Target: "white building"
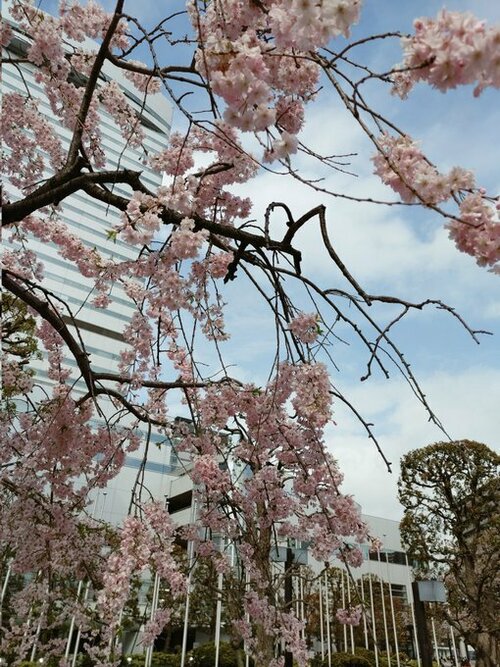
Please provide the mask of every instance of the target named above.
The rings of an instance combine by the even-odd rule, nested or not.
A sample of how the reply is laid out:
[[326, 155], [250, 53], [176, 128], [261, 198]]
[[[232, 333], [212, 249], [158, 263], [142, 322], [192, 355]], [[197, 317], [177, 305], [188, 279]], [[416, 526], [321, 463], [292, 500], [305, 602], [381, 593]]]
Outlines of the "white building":
[[[120, 352], [126, 345], [122, 333], [136, 309], [118, 282], [112, 285], [110, 292], [111, 302], [106, 309], [92, 306], [94, 282], [90, 279], [83, 277], [76, 266], [59, 255], [56, 245], [52, 243], [42, 243], [32, 237], [29, 241], [29, 246], [44, 265], [43, 287], [62, 299], [70, 307], [95, 372], [117, 372]], [[106, 60], [101, 79], [117, 81], [131, 107], [137, 112], [145, 137], [142, 150], [126, 144], [119, 128], [105, 109], [100, 109], [100, 130], [108, 169], [123, 168], [141, 171], [143, 183], [153, 191], [161, 184], [162, 176], [143, 163], [145, 152], [151, 156], [166, 147], [171, 125], [172, 107], [162, 94], [148, 95], [146, 99], [124, 75], [121, 70]], [[88, 248], [96, 248], [105, 260], [124, 261], [136, 259], [139, 247], [111, 237], [108, 232], [120, 221], [120, 212], [80, 191], [65, 199], [61, 206], [61, 217], [71, 232], [78, 236]], [[97, 499], [96, 513], [117, 524], [127, 514], [132, 486], [142, 463], [142, 450], [127, 458], [123, 471]], [[178, 468], [168, 440], [154, 431], [151, 435], [146, 467], [148, 488], [157, 497], [163, 497], [168, 490], [168, 475]], [[7, 62], [3, 65], [2, 80], [2, 93], [17, 92], [25, 94], [28, 87], [31, 96], [37, 100], [39, 109], [49, 120], [53, 120], [49, 103], [42, 87], [36, 80], [36, 65], [20, 60], [15, 66]], [[10, 22], [16, 34], [7, 51], [6, 56], [17, 57], [25, 53], [29, 38], [16, 29], [16, 24], [9, 12], [9, 2], [5, 2], [2, 11], [3, 18]], [[33, 361], [37, 384], [49, 394], [53, 384], [47, 375], [45, 361]], [[69, 146], [71, 132], [59, 123], [53, 122], [64, 149]], [[79, 373], [75, 360], [68, 354], [64, 363], [72, 369], [74, 379], [78, 379]], [[119, 195], [127, 195], [132, 191], [126, 185], [116, 184], [112, 190]], [[83, 381], [78, 381], [74, 388], [75, 395], [83, 395], [87, 391]], [[89, 41], [89, 47], [97, 47]]]

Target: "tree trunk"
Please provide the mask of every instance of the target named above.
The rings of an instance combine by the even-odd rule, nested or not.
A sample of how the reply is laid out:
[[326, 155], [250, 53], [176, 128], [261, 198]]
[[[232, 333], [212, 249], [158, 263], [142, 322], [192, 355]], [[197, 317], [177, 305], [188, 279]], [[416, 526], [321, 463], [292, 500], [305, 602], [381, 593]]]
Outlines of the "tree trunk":
[[475, 635], [472, 643], [476, 651], [476, 667], [497, 667], [500, 663], [500, 654], [498, 642], [493, 636], [486, 632], [482, 632]]

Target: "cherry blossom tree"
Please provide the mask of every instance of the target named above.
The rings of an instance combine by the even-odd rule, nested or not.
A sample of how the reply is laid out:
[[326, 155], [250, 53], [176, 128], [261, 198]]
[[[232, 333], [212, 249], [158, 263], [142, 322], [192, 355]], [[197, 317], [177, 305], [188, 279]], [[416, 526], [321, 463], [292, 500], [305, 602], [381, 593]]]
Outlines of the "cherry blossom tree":
[[[1, 533], [3, 562], [27, 580], [10, 607], [17, 609], [2, 634], [2, 651], [14, 660], [31, 656], [43, 644], [45, 654], [63, 655], [66, 640], [60, 630], [75, 618], [85, 637], [86, 649], [99, 664], [115, 664], [119, 658], [121, 614], [140, 572], [155, 572], [174, 597], [183, 597], [188, 583], [173, 555], [175, 539], [185, 540], [222, 573], [231, 566], [229, 557], [215, 547], [213, 536], [232, 545], [247, 588], [234, 628], [259, 666], [280, 667], [293, 655], [298, 665], [308, 664], [301, 622], [281, 596], [285, 575], [272, 566], [272, 549], [293, 540], [307, 541], [315, 558], [326, 561], [335, 553], [350, 567], [360, 563], [361, 553], [347, 543], [369, 539], [353, 499], [341, 492], [342, 473], [325, 445], [324, 429], [332, 420], [335, 400], [351, 407], [383, 456], [371, 427], [328, 377], [338, 326], [364, 346], [368, 360], [364, 379], [397, 366], [432, 419], [437, 421], [406, 359], [391, 337], [393, 328], [409, 312], [436, 307], [456, 318], [476, 341], [478, 336], [453, 309], [439, 301], [414, 302], [366, 292], [337, 254], [324, 205], [296, 212], [287, 205], [285, 189], [270, 202], [263, 220], [251, 221], [252, 202], [236, 193], [262, 170], [282, 175], [284, 184], [297, 181], [334, 197], [382, 205], [423, 207], [446, 225], [452, 241], [490, 271], [499, 272], [500, 240], [496, 197], [477, 187], [472, 173], [459, 165], [445, 174], [424, 155], [416, 141], [370, 105], [363, 84], [376, 80], [410, 101], [413, 85], [422, 81], [444, 92], [462, 84], [475, 84], [474, 95], [500, 85], [499, 30], [470, 15], [442, 10], [436, 18], [416, 19], [413, 34], [389, 33], [346, 42], [362, 11], [361, 0], [224, 0], [179, 2], [154, 26], [141, 18], [139, 4], [117, 0], [109, 13], [95, 2], [60, 4], [57, 16], [43, 13], [29, 0], [11, 0], [3, 27], [4, 65], [23, 77], [23, 68], [30, 68], [51, 109], [51, 120], [41, 112], [39, 96], [25, 83], [22, 91], [3, 94], [3, 225], [17, 249], [4, 250], [3, 287], [30, 310], [53, 384], [52, 395], [40, 396], [25, 378], [8, 380], [18, 390], [19, 411], [2, 411]], [[130, 514], [116, 531], [92, 516], [90, 495], [117, 475], [128, 453], [143, 446], [134, 430], [141, 423], [176, 440], [190, 461], [197, 508], [196, 521], [177, 529], [163, 504], [148, 501], [142, 489], [133, 488]], [[328, 170], [346, 171], [346, 156], [320, 155], [300, 139], [308, 107], [321, 95], [331, 95], [373, 143], [373, 170], [397, 195], [384, 201], [327, 190], [294, 167], [297, 154], [306, 156]], [[112, 284], [121, 284], [136, 312], [124, 328], [120, 370], [112, 374], [96, 370], [70, 306], [43, 285], [43, 264], [29, 245], [32, 238], [56, 246], [61, 257], [94, 281], [94, 305], [106, 309]], [[224, 343], [231, 335], [225, 323], [227, 284], [236, 280], [263, 300], [275, 329], [274, 356], [267, 383], [243, 382], [224, 361]], [[108, 234], [138, 248], [136, 261], [115, 261], [88, 247], [63, 221], [61, 213], [68, 198], [77, 193], [102, 202], [122, 216]], [[167, 145], [151, 155], [144, 150], [140, 113], [132, 107], [118, 84], [101, 75], [106, 62], [116, 66], [132, 82], [143, 101], [160, 91], [170, 99], [180, 120]], [[151, 190], [138, 163], [136, 170], [109, 165], [100, 132], [100, 110], [111, 113], [125, 145], [137, 148], [143, 164], [166, 175], [162, 186]], [[298, 236], [311, 227], [331, 260], [331, 281], [321, 284], [306, 275]], [[385, 42], [402, 39], [402, 62], [383, 72], [374, 71], [357, 56], [367, 42]], [[144, 633], [151, 642], [169, 620], [169, 609], [160, 605]], [[77, 396], [67, 358], [72, 358], [86, 393]], [[175, 421], [172, 409], [181, 400], [192, 426]], [[219, 361], [217, 371], [204, 371], [208, 347]], [[24, 50], [8, 50], [16, 33], [24, 35]], [[377, 320], [378, 306], [391, 308], [389, 319]], [[92, 605], [77, 587], [92, 587]], [[70, 137], [62, 143], [58, 127]], [[7, 373], [17, 373], [7, 358]], [[278, 644], [286, 654], [275, 657]], [[338, 616], [350, 619], [351, 609]]]

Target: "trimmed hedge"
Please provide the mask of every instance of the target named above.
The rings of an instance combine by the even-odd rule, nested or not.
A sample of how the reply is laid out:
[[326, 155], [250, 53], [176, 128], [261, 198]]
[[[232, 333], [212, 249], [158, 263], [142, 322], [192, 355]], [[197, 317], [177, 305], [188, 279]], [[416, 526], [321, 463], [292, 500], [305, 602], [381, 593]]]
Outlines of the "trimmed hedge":
[[[212, 667], [215, 663], [215, 655], [216, 651], [214, 642], [210, 642], [192, 650], [191, 654], [194, 660], [192, 664], [195, 667]], [[238, 652], [229, 642], [220, 642], [219, 651], [219, 667], [237, 667], [238, 663]]]
[[[360, 655], [354, 655], [347, 653], [338, 652], [331, 655], [331, 663], [332, 667], [372, 667], [371, 661], [365, 657]], [[323, 660], [320, 656], [316, 656], [311, 663], [311, 667], [329, 667], [329, 662], [327, 656]]]

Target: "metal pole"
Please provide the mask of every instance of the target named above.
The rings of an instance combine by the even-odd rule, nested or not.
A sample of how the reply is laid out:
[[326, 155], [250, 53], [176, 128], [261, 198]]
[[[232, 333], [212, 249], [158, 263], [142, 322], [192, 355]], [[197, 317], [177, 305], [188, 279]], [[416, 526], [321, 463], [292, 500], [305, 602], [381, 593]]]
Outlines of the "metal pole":
[[[388, 629], [386, 612], [385, 603], [383, 582], [383, 578], [384, 577], [380, 576], [380, 586], [382, 602], [382, 609], [384, 628], [387, 658], [388, 663], [388, 667], [391, 667], [391, 660], [390, 653], [391, 655], [390, 647]], [[381, 569], [380, 550], [377, 550], [377, 556], [379, 564], [379, 571], [381, 576]]]
[[371, 573], [369, 573], [369, 581], [370, 603], [371, 607], [372, 627], [374, 645], [375, 659], [376, 667], [379, 667], [379, 654], [377, 636], [376, 629], [376, 625], [374, 603], [372, 581]]
[[410, 601], [410, 607], [412, 620], [413, 630], [413, 642], [415, 650], [415, 654], [417, 662], [417, 667], [421, 667], [421, 663], [419, 645], [417, 633], [417, 628], [415, 615], [414, 602], [413, 592], [411, 582], [410, 569], [407, 552], [405, 554], [405, 558], [407, 570], [408, 584], [407, 588], [408, 594], [408, 598]]
[[388, 555], [386, 551], [385, 555], [386, 559], [387, 573], [389, 590], [390, 604], [392, 622], [393, 626], [395, 646], [396, 657], [397, 667], [400, 667], [399, 646], [398, 641], [396, 624], [394, 604], [392, 593], [392, 586], [390, 580], [389, 564], [388, 559]]
[[299, 581], [297, 577], [293, 578], [294, 585], [293, 585], [295, 597], [295, 612], [297, 620], [300, 620], [300, 598]]
[[[25, 630], [23, 631], [23, 635], [21, 643], [21, 648], [27, 650], [28, 646], [24, 646], [28, 638], [28, 633], [30, 629], [32, 620], [33, 611], [34, 603], [32, 602], [30, 607], [28, 611], [28, 616], [25, 623], [24, 622]], [[38, 570], [35, 580], [38, 580], [43, 570]], [[22, 653], [22, 650], [19, 652]]]
[[[75, 667], [78, 653], [79, 649], [79, 645], [81, 636], [81, 629], [79, 626], [75, 642], [75, 645], [71, 665], [71, 667]], [[87, 601], [90, 589], [90, 581], [87, 581], [85, 588], [82, 602], [84, 603]]]
[[319, 580], [319, 605], [320, 627], [320, 633], [321, 651], [321, 655], [323, 661], [324, 659], [324, 644], [323, 611], [323, 594], [321, 578]]
[[368, 630], [365, 605], [364, 584], [363, 579], [361, 575], [360, 579], [361, 587], [361, 595], [363, 607], [363, 624], [364, 628], [365, 646], [366, 649], [369, 649], [369, 645]]
[[[78, 653], [79, 649], [79, 645], [81, 636], [81, 628], [79, 628], [77, 634], [74, 651], [72, 658], [71, 667], [75, 667]], [[105, 506], [107, 495], [107, 491], [103, 491], [103, 497], [99, 519], [99, 521], [102, 521], [104, 513]], [[82, 601], [84, 605], [88, 598], [90, 590], [90, 580], [85, 584], [84, 596]], [[93, 510], [93, 514], [95, 512], [97, 505], [97, 496]]]
[[[151, 603], [151, 607], [150, 620], [152, 621], [156, 612], [159, 597], [160, 579], [159, 575], [156, 571], [153, 583], [153, 590]], [[150, 667], [151, 665], [153, 650], [154, 646], [151, 644], [146, 648], [145, 659], [145, 667]]]
[[[303, 579], [301, 574], [300, 576], [299, 582], [300, 596], [300, 618], [303, 623], [303, 627], [301, 633], [304, 643], [306, 639], [306, 624], [305, 619], [304, 598], [304, 594]], [[300, 574], [300, 569], [299, 572]]]
[[[69, 656], [71, 643], [75, 625], [75, 614], [73, 614], [71, 619], [66, 646], [64, 657], [66, 660]], [[76, 597], [76, 604], [80, 597], [81, 592], [83, 584], [83, 580], [79, 580]]]
[[455, 638], [453, 629], [451, 625], [450, 624], [449, 629], [452, 644], [452, 648], [455, 665], [455, 667], [459, 667], [459, 663], [456, 646]]
[[[354, 633], [353, 626], [351, 623], [350, 628], [351, 653], [354, 655], [355, 654], [355, 650]], [[351, 594], [349, 577], [349, 573], [347, 572], [346, 571], [347, 591], [347, 596], [349, 607], [351, 603]]]
[[[293, 609], [292, 605], [293, 603], [292, 596], [293, 598], [293, 585], [292, 572], [294, 557], [291, 546], [287, 546], [286, 551], [286, 558], [284, 566], [284, 602], [286, 611], [289, 612]], [[293, 667], [293, 656], [290, 650], [285, 650], [284, 655], [284, 667]]]
[[327, 647], [328, 663], [328, 667], [332, 667], [331, 646], [330, 614], [329, 594], [328, 577], [328, 571], [325, 571], [325, 578], [326, 600], [326, 609], [327, 631]]
[[431, 624], [433, 636], [434, 650], [436, 660], [438, 667], [440, 667], [440, 663], [438, 647], [437, 641], [435, 624], [434, 619], [435, 618], [431, 617]]
[[[192, 573], [194, 561], [194, 545], [193, 541], [190, 541], [188, 547], [188, 554], [189, 572], [187, 581], [186, 600], [184, 619], [182, 643], [181, 656], [181, 663], [180, 667], [185, 667], [185, 663], [187, 648], [188, 625], [189, 619], [190, 598]], [[191, 513], [190, 520], [192, 524], [196, 515], [196, 505], [192, 495], [191, 502]]]
[[[342, 606], [345, 610], [346, 607], [346, 603], [344, 583], [344, 575], [343, 570], [340, 570], [341, 576], [341, 596]], [[347, 653], [347, 625], [343, 623], [344, 652]]]
[[217, 593], [216, 615], [215, 636], [215, 662], [214, 667], [218, 667], [219, 665], [220, 642], [221, 626], [222, 599], [223, 589], [223, 574], [221, 571], [218, 576]]
[[2, 618], [3, 604], [4, 600], [7, 590], [9, 580], [11, 575], [12, 567], [12, 559], [10, 559], [9, 563], [3, 584], [0, 599], [0, 627], [3, 627], [2, 622]]
[[[70, 653], [71, 643], [76, 621], [76, 616], [74, 612], [71, 619], [67, 642], [64, 657], [67, 659]], [[92, 520], [95, 518], [95, 514], [97, 507], [100, 491], [98, 490], [95, 498], [93, 504], [92, 511], [90, 517]], [[76, 593], [75, 603], [78, 603], [83, 585], [83, 579], [80, 579], [78, 583], [77, 594]], [[101, 513], [101, 519], [103, 514], [104, 504]], [[103, 494], [106, 495], [106, 492]]]
[[[31, 653], [30, 657], [30, 661], [33, 662], [35, 661], [36, 652], [39, 638], [41, 630], [42, 622], [46, 612], [46, 603], [43, 603], [41, 611], [39, 617], [34, 639]], [[49, 590], [47, 586], [47, 594], [48, 596]]]
[[[249, 656], [246, 640], [244, 641], [245, 663], [245, 667], [249, 667], [250, 663], [250, 654]], [[249, 574], [247, 570], [245, 570], [245, 592], [249, 591], [250, 578]], [[250, 617], [248, 611], [245, 614], [245, 620], [248, 625], [250, 621]]]

